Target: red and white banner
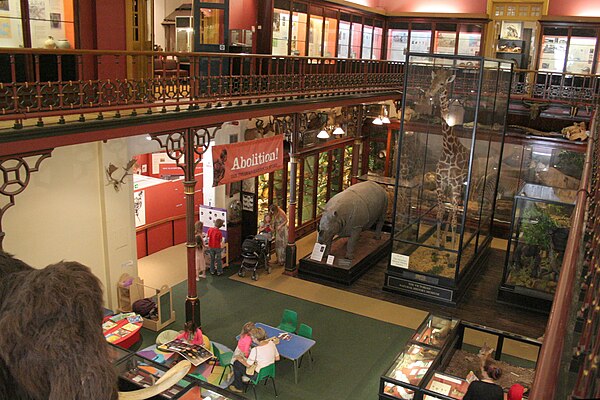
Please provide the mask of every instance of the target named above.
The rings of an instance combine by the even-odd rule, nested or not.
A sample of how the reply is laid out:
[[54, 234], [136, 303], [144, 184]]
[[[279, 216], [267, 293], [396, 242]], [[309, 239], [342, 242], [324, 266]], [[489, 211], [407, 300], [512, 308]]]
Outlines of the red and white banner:
[[213, 162], [213, 186], [238, 181], [270, 172], [282, 169], [284, 156], [283, 151], [283, 135], [278, 135], [272, 137], [225, 145], [213, 146], [212, 150]]

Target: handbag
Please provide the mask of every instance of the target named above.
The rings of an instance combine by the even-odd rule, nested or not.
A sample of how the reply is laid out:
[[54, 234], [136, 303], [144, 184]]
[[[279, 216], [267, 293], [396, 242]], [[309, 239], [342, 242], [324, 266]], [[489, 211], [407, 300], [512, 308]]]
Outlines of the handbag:
[[246, 375], [251, 376], [255, 374], [256, 367], [256, 363], [254, 363], [247, 367], [246, 368], [246, 372], [245, 370]]

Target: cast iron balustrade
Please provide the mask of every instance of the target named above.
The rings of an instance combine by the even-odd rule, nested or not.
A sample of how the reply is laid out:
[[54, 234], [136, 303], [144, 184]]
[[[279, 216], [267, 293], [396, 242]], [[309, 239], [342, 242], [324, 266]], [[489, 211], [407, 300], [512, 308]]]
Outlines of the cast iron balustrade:
[[526, 70], [522, 70], [516, 69], [512, 83], [511, 96], [516, 97], [524, 97], [535, 99], [567, 104], [574, 107], [585, 106], [592, 106], [598, 103], [600, 99], [600, 75], [564, 73], [544, 71]]
[[120, 112], [127, 110], [135, 114], [141, 110], [148, 113], [157, 108], [161, 111], [178, 110], [182, 107], [196, 108], [257, 102], [323, 96], [355, 95], [402, 90], [403, 63], [391, 61], [241, 54], [140, 52], [82, 50], [4, 49], [0, 61], [0, 121], [15, 121], [14, 127], [19, 128], [23, 119], [38, 118], [38, 125], [43, 125], [43, 118], [56, 115], [62, 123], [68, 115], [80, 115], [80, 120], [85, 120], [85, 113]]

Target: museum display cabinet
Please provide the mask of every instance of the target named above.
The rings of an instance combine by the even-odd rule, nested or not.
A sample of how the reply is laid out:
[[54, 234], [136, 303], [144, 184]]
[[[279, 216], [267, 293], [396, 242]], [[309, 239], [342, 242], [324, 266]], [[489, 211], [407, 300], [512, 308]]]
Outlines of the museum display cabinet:
[[[119, 377], [119, 391], [130, 391], [135, 390], [153, 385], [169, 369], [165, 366], [135, 354], [130, 353], [129, 356], [123, 357], [113, 361]], [[151, 398], [155, 400], [174, 399], [216, 400], [239, 400], [244, 398], [208, 383], [197, 379], [191, 375], [186, 375], [184, 378], [170, 388]]]
[[402, 108], [403, 115], [398, 142], [399, 155], [395, 172], [396, 186], [394, 199], [393, 246], [385, 276], [384, 289], [439, 302], [456, 304], [489, 248], [504, 136], [512, 71], [512, 62], [472, 57], [441, 56], [410, 53], [405, 71], [405, 87]]
[[530, 387], [533, 377], [541, 343], [537, 340], [460, 320], [429, 314], [408, 341], [404, 348], [381, 377], [379, 391], [379, 400], [405, 399], [424, 400], [450, 400], [462, 399], [468, 388], [469, 382], [479, 377], [480, 354], [487, 351], [490, 360], [503, 370], [503, 378], [497, 382], [506, 392], [513, 383], [519, 383], [526, 387]]
[[559, 276], [570, 228], [571, 215], [575, 206], [576, 190], [525, 183], [515, 197], [510, 237], [508, 244], [504, 273], [498, 296], [499, 301], [506, 302], [522, 307], [549, 312]]
[[514, 198], [521, 186], [525, 183], [548, 186], [564, 189], [578, 190], [584, 163], [587, 142], [573, 141], [562, 139], [529, 136], [513, 133], [506, 135], [502, 157], [500, 179], [497, 192], [494, 219], [494, 236], [509, 238], [513, 210]]

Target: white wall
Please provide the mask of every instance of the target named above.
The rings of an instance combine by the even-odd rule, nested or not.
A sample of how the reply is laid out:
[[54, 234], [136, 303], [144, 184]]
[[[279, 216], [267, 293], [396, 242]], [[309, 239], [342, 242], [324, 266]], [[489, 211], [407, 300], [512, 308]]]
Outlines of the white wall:
[[52, 156], [41, 163], [39, 171], [32, 174], [29, 184], [25, 191], [15, 197], [15, 205], [7, 210], [2, 221], [3, 229], [6, 234], [3, 249], [38, 269], [62, 260], [77, 261], [89, 267], [104, 285], [106, 306], [116, 309], [115, 285], [122, 271], [137, 275], [135, 234], [132, 198], [132, 181], [130, 175], [118, 193], [106, 183], [105, 168], [110, 161], [119, 166], [125, 165], [128, 160], [126, 140], [120, 139], [103, 143], [99, 142], [58, 148], [53, 151]]

